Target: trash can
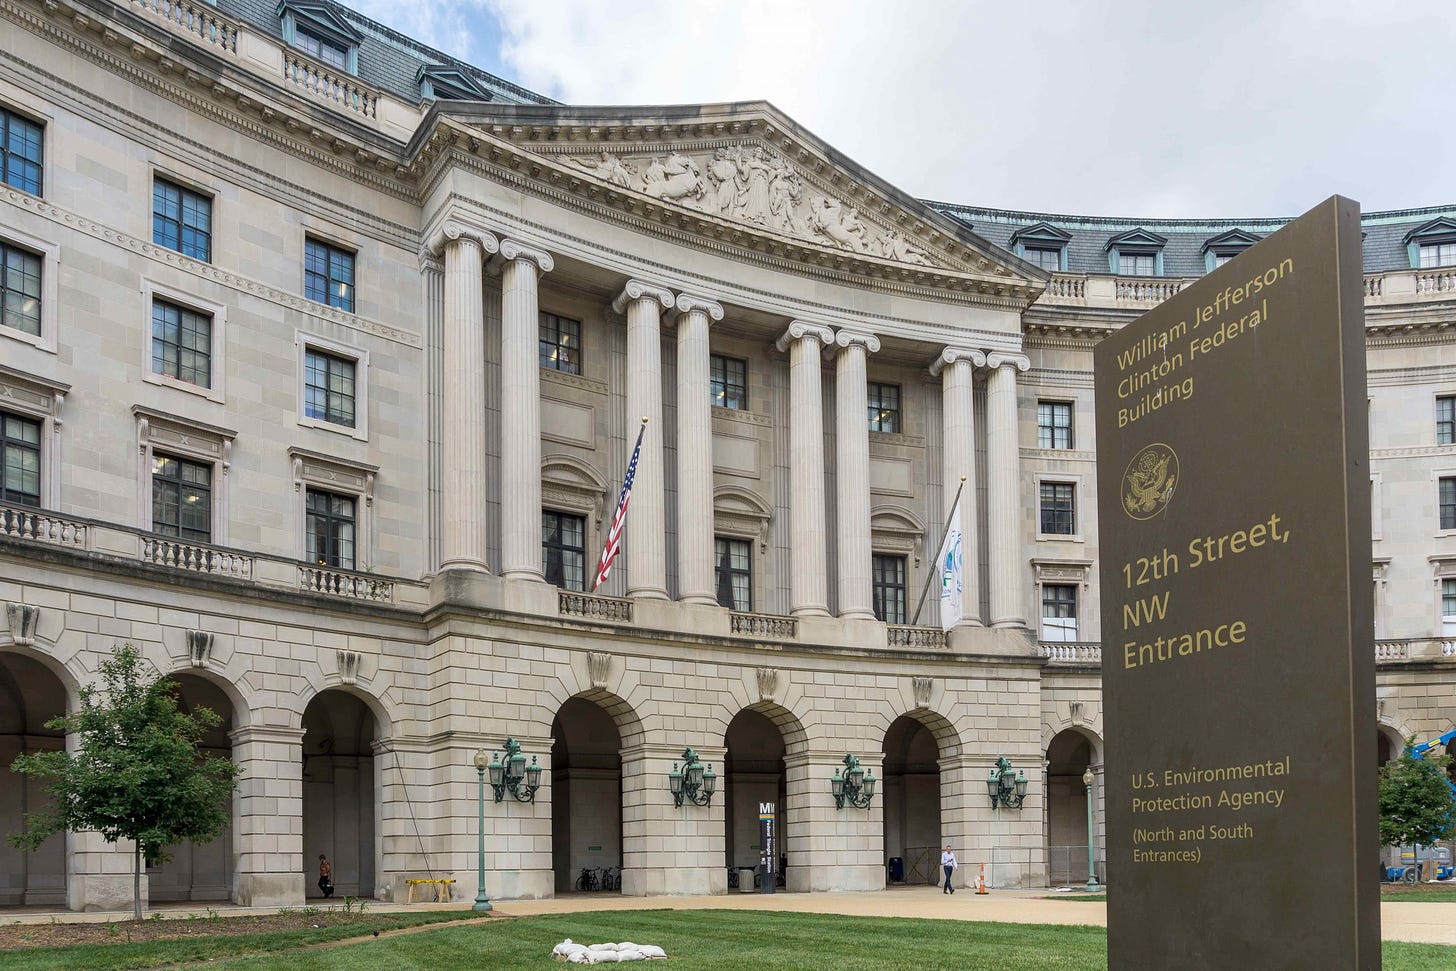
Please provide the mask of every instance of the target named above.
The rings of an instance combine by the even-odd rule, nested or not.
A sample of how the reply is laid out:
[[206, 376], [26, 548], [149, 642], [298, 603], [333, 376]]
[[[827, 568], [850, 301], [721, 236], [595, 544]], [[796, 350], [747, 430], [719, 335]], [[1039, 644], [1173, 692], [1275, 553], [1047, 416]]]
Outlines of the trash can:
[[740, 867], [738, 870], [738, 889], [741, 894], [750, 894], [754, 892], [755, 888], [754, 884], [755, 870], [751, 867]]
[[890, 857], [888, 863], [888, 880], [892, 883], [903, 883], [905, 879], [904, 872], [904, 861], [903, 857]]

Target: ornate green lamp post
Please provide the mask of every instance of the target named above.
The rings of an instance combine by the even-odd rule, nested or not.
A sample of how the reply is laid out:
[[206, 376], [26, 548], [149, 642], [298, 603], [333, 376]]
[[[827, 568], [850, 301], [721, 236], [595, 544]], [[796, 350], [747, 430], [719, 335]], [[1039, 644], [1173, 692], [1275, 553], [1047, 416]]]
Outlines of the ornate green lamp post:
[[485, 848], [484, 825], [485, 789], [485, 778], [489, 760], [483, 748], [474, 755], [474, 764], [477, 769], [479, 782], [478, 807], [478, 891], [472, 910], [478, 912], [492, 911], [492, 905], [486, 892], [485, 881]]
[[1088, 852], [1088, 864], [1089, 876], [1084, 889], [1089, 892], [1099, 892], [1102, 888], [1098, 881], [1095, 866], [1095, 832], [1092, 793], [1092, 789], [1095, 783], [1095, 775], [1090, 766], [1085, 770], [1082, 780], [1086, 788], [1087, 800]]

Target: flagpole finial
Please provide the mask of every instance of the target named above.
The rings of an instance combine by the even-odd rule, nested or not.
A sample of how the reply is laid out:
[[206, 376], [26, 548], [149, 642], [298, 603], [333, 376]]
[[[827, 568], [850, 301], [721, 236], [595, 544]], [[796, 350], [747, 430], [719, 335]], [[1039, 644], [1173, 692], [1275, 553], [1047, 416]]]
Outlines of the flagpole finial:
[[649, 420], [648, 416], [642, 416], [641, 423], [644, 425], [648, 424]]
[[964, 484], [967, 480], [967, 476], [963, 475], [960, 476], [960, 482]]

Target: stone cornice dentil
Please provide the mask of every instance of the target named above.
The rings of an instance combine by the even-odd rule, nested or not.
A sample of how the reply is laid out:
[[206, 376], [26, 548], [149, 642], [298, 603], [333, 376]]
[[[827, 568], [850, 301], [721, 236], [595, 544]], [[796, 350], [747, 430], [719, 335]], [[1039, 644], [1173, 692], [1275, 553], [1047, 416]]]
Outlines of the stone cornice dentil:
[[951, 346], [946, 346], [930, 364], [928, 369], [931, 376], [939, 376], [944, 368], [957, 362], [964, 361], [969, 362], [972, 367], [981, 367], [986, 365], [986, 354], [980, 350]]
[[725, 315], [721, 304], [710, 298], [685, 292], [679, 294], [676, 301], [676, 308], [679, 314], [685, 314], [693, 312], [701, 312], [707, 315], [711, 322], [721, 321]]
[[785, 331], [776, 341], [775, 346], [781, 353], [787, 351], [791, 343], [807, 338], [816, 338], [822, 347], [831, 347], [835, 339], [835, 335], [832, 329], [821, 324], [802, 320], [793, 320]]
[[674, 302], [673, 292], [658, 284], [637, 279], [628, 280], [623, 291], [610, 303], [614, 313], [624, 314], [629, 303], [644, 299], [654, 300], [660, 303], [663, 310], [671, 308]]
[[986, 365], [993, 370], [1006, 366], [1013, 366], [1019, 371], [1024, 373], [1030, 369], [1030, 359], [1025, 355], [998, 351], [987, 354]]
[[504, 260], [513, 262], [518, 260], [528, 262], [534, 265], [537, 271], [542, 274], [551, 272], [554, 267], [554, 258], [544, 250], [529, 246], [513, 239], [507, 239], [500, 243], [499, 254]]

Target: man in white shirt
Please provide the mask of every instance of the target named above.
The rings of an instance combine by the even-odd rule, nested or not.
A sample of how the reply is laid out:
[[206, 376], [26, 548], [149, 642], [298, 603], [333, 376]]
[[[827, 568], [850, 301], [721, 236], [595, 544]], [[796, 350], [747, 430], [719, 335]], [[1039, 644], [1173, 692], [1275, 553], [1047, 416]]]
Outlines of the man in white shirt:
[[956, 858], [949, 845], [946, 845], [941, 858], [941, 863], [945, 876], [943, 892], [953, 894], [952, 875], [958, 865]]

